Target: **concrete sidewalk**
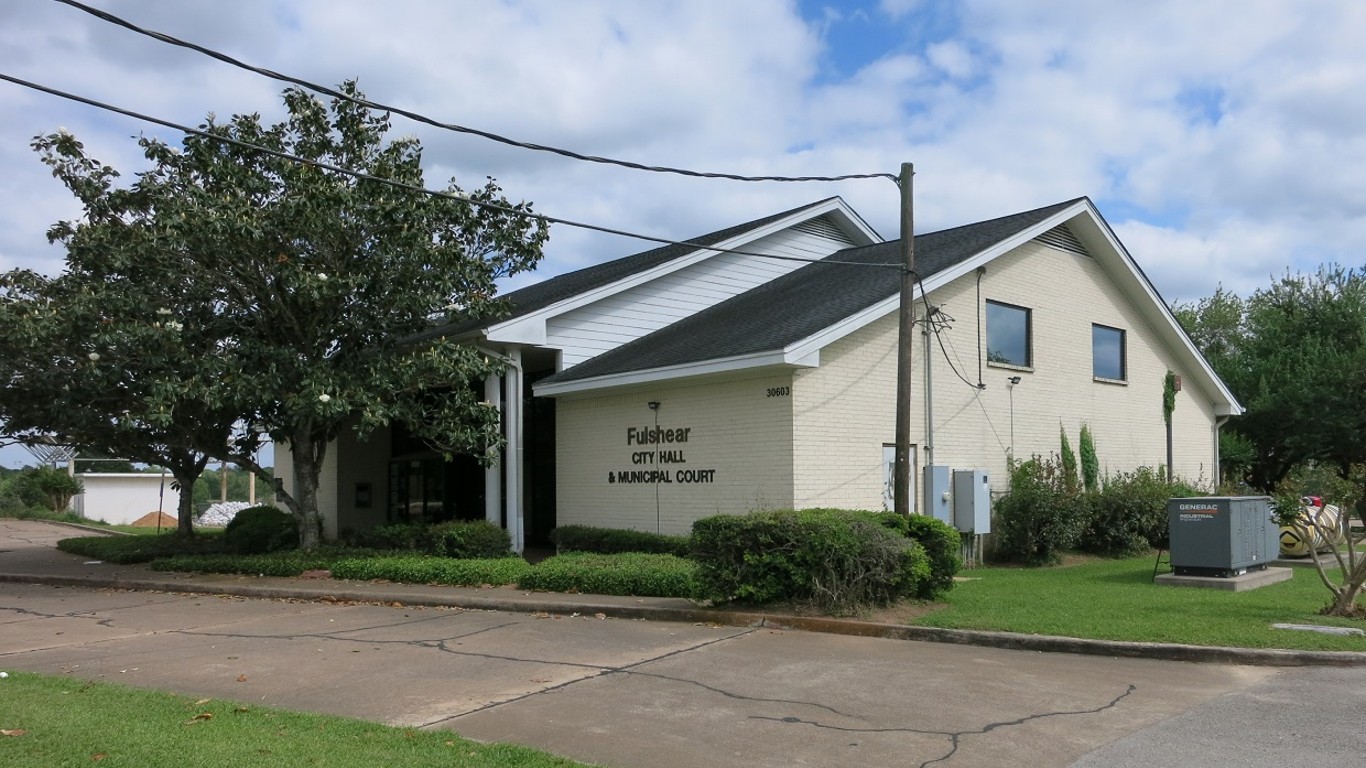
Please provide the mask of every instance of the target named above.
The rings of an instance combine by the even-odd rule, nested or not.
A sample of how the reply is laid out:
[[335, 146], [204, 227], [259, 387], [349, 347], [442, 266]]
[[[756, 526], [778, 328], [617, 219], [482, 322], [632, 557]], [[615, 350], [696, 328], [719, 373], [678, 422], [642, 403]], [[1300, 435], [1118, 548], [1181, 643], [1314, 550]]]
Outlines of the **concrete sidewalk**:
[[82, 535], [82, 527], [37, 521], [0, 519], [0, 583], [4, 582], [346, 603], [442, 607], [570, 616], [575, 615], [676, 622], [722, 626], [805, 630], [852, 636], [972, 645], [1009, 649], [1179, 661], [1271, 666], [1366, 666], [1366, 653], [1294, 651], [1093, 640], [1050, 636], [906, 626], [851, 620], [705, 608], [688, 599], [529, 592], [510, 587], [479, 588], [353, 581], [299, 577], [291, 578], [157, 572], [143, 565], [120, 565], [90, 560], [55, 549], [59, 539]]

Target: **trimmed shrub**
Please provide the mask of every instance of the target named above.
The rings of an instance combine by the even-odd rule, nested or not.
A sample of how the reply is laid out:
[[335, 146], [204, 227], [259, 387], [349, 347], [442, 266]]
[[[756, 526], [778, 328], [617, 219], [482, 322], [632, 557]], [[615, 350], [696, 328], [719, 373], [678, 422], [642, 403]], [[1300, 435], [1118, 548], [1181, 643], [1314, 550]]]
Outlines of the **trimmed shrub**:
[[917, 591], [916, 596], [925, 599], [935, 599], [944, 595], [954, 586], [953, 578], [962, 567], [962, 543], [960, 533], [947, 523], [927, 515], [912, 515], [906, 518], [906, 536], [916, 541], [925, 549], [929, 562], [930, 574]]
[[225, 551], [225, 543], [222, 536], [198, 534], [190, 539], [173, 532], [159, 535], [121, 536], [94, 536], [70, 538], [58, 541], [57, 548], [63, 551], [89, 558], [117, 564], [146, 563], [160, 558], [186, 554], [220, 553]]
[[629, 552], [640, 553], [669, 554], [686, 558], [690, 545], [690, 537], [655, 533], [628, 529], [606, 528], [577, 525], [555, 527], [549, 536], [558, 553], [575, 552], [587, 552], [603, 554], [625, 553]]
[[1135, 555], [1151, 548], [1166, 548], [1168, 535], [1167, 502], [1168, 498], [1203, 495], [1199, 491], [1184, 483], [1168, 483], [1159, 470], [1143, 467], [1129, 473], [1121, 473], [1107, 478], [1102, 489], [1085, 500], [1086, 523], [1078, 547], [1090, 552], [1113, 556]]
[[834, 613], [851, 613], [868, 604], [884, 604], [918, 592], [930, 575], [929, 559], [920, 545], [888, 528], [876, 513], [835, 510], [759, 511], [745, 516], [717, 515], [694, 522], [692, 558], [698, 563], [698, 595], [715, 602], [738, 601], [762, 604], [779, 600], [806, 603]]
[[1081, 497], [1067, 493], [1060, 462], [1053, 458], [1034, 457], [1014, 467], [1011, 472], [1009, 491], [995, 503], [996, 531], [995, 555], [1001, 559], [1033, 565], [1055, 564], [1060, 561], [1062, 552], [1076, 544], [1083, 523]]
[[267, 554], [249, 555], [213, 554], [203, 555], [179, 555], [153, 560], [150, 564], [151, 570], [162, 571], [213, 573], [223, 573], [287, 577], [296, 576], [308, 570], [329, 568], [332, 558], [307, 558], [297, 550]]
[[511, 539], [507, 531], [484, 520], [448, 522], [433, 526], [426, 533], [431, 553], [459, 559], [479, 559], [517, 556], [511, 550]]
[[242, 510], [236, 514], [224, 529], [223, 540], [230, 551], [241, 554], [261, 554], [295, 548], [299, 545], [299, 534], [297, 521], [292, 514], [272, 506], [262, 505]]
[[668, 597], [691, 597], [695, 590], [696, 563], [668, 554], [630, 553], [606, 554], [577, 552], [550, 557], [534, 566], [517, 581], [520, 589], [617, 595]]
[[409, 552], [426, 552], [432, 549], [429, 533], [429, 526], [421, 523], [395, 523], [378, 526], [353, 533], [348, 538], [353, 545], [380, 550], [391, 550]]
[[386, 556], [358, 558], [345, 558], [335, 561], [330, 568], [333, 578], [355, 580], [384, 580], [403, 583], [438, 584], [461, 586], [499, 585], [516, 583], [532, 566], [520, 558], [463, 559], [418, 555]]

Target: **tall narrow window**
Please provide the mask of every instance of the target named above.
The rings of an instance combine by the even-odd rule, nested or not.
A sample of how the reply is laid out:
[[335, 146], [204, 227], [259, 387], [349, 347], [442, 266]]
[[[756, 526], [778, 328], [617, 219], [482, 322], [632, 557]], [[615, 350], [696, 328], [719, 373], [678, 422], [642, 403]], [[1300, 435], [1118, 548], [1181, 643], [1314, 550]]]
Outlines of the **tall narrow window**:
[[1092, 328], [1093, 354], [1093, 374], [1094, 378], [1118, 381], [1127, 381], [1125, 341], [1126, 331], [1093, 323]]
[[1031, 309], [987, 300], [986, 305], [987, 362], [1025, 367], [1032, 367]]

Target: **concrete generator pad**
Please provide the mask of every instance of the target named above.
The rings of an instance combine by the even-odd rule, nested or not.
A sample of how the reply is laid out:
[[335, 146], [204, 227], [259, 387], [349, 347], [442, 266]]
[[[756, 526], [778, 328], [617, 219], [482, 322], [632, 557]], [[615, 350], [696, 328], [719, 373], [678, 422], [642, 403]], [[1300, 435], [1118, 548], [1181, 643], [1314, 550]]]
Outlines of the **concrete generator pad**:
[[1246, 591], [1291, 579], [1294, 571], [1290, 568], [1269, 567], [1263, 570], [1247, 572], [1234, 577], [1218, 577], [1183, 575], [1172, 573], [1159, 575], [1153, 580], [1156, 584], [1168, 586], [1193, 587], [1238, 592]]

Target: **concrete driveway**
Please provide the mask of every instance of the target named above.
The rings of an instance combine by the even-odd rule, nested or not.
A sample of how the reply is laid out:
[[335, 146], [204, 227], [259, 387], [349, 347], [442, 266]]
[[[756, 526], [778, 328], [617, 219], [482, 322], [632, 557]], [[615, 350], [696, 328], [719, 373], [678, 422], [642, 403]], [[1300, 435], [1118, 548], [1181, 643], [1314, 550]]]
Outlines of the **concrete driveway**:
[[35, 671], [425, 728], [449, 729], [473, 738], [521, 743], [590, 762], [616, 766], [918, 766], [1066, 766], [1099, 748], [1277, 674], [1264, 668], [1048, 654], [774, 630], [485, 611], [268, 600], [0, 583], [0, 668]]

